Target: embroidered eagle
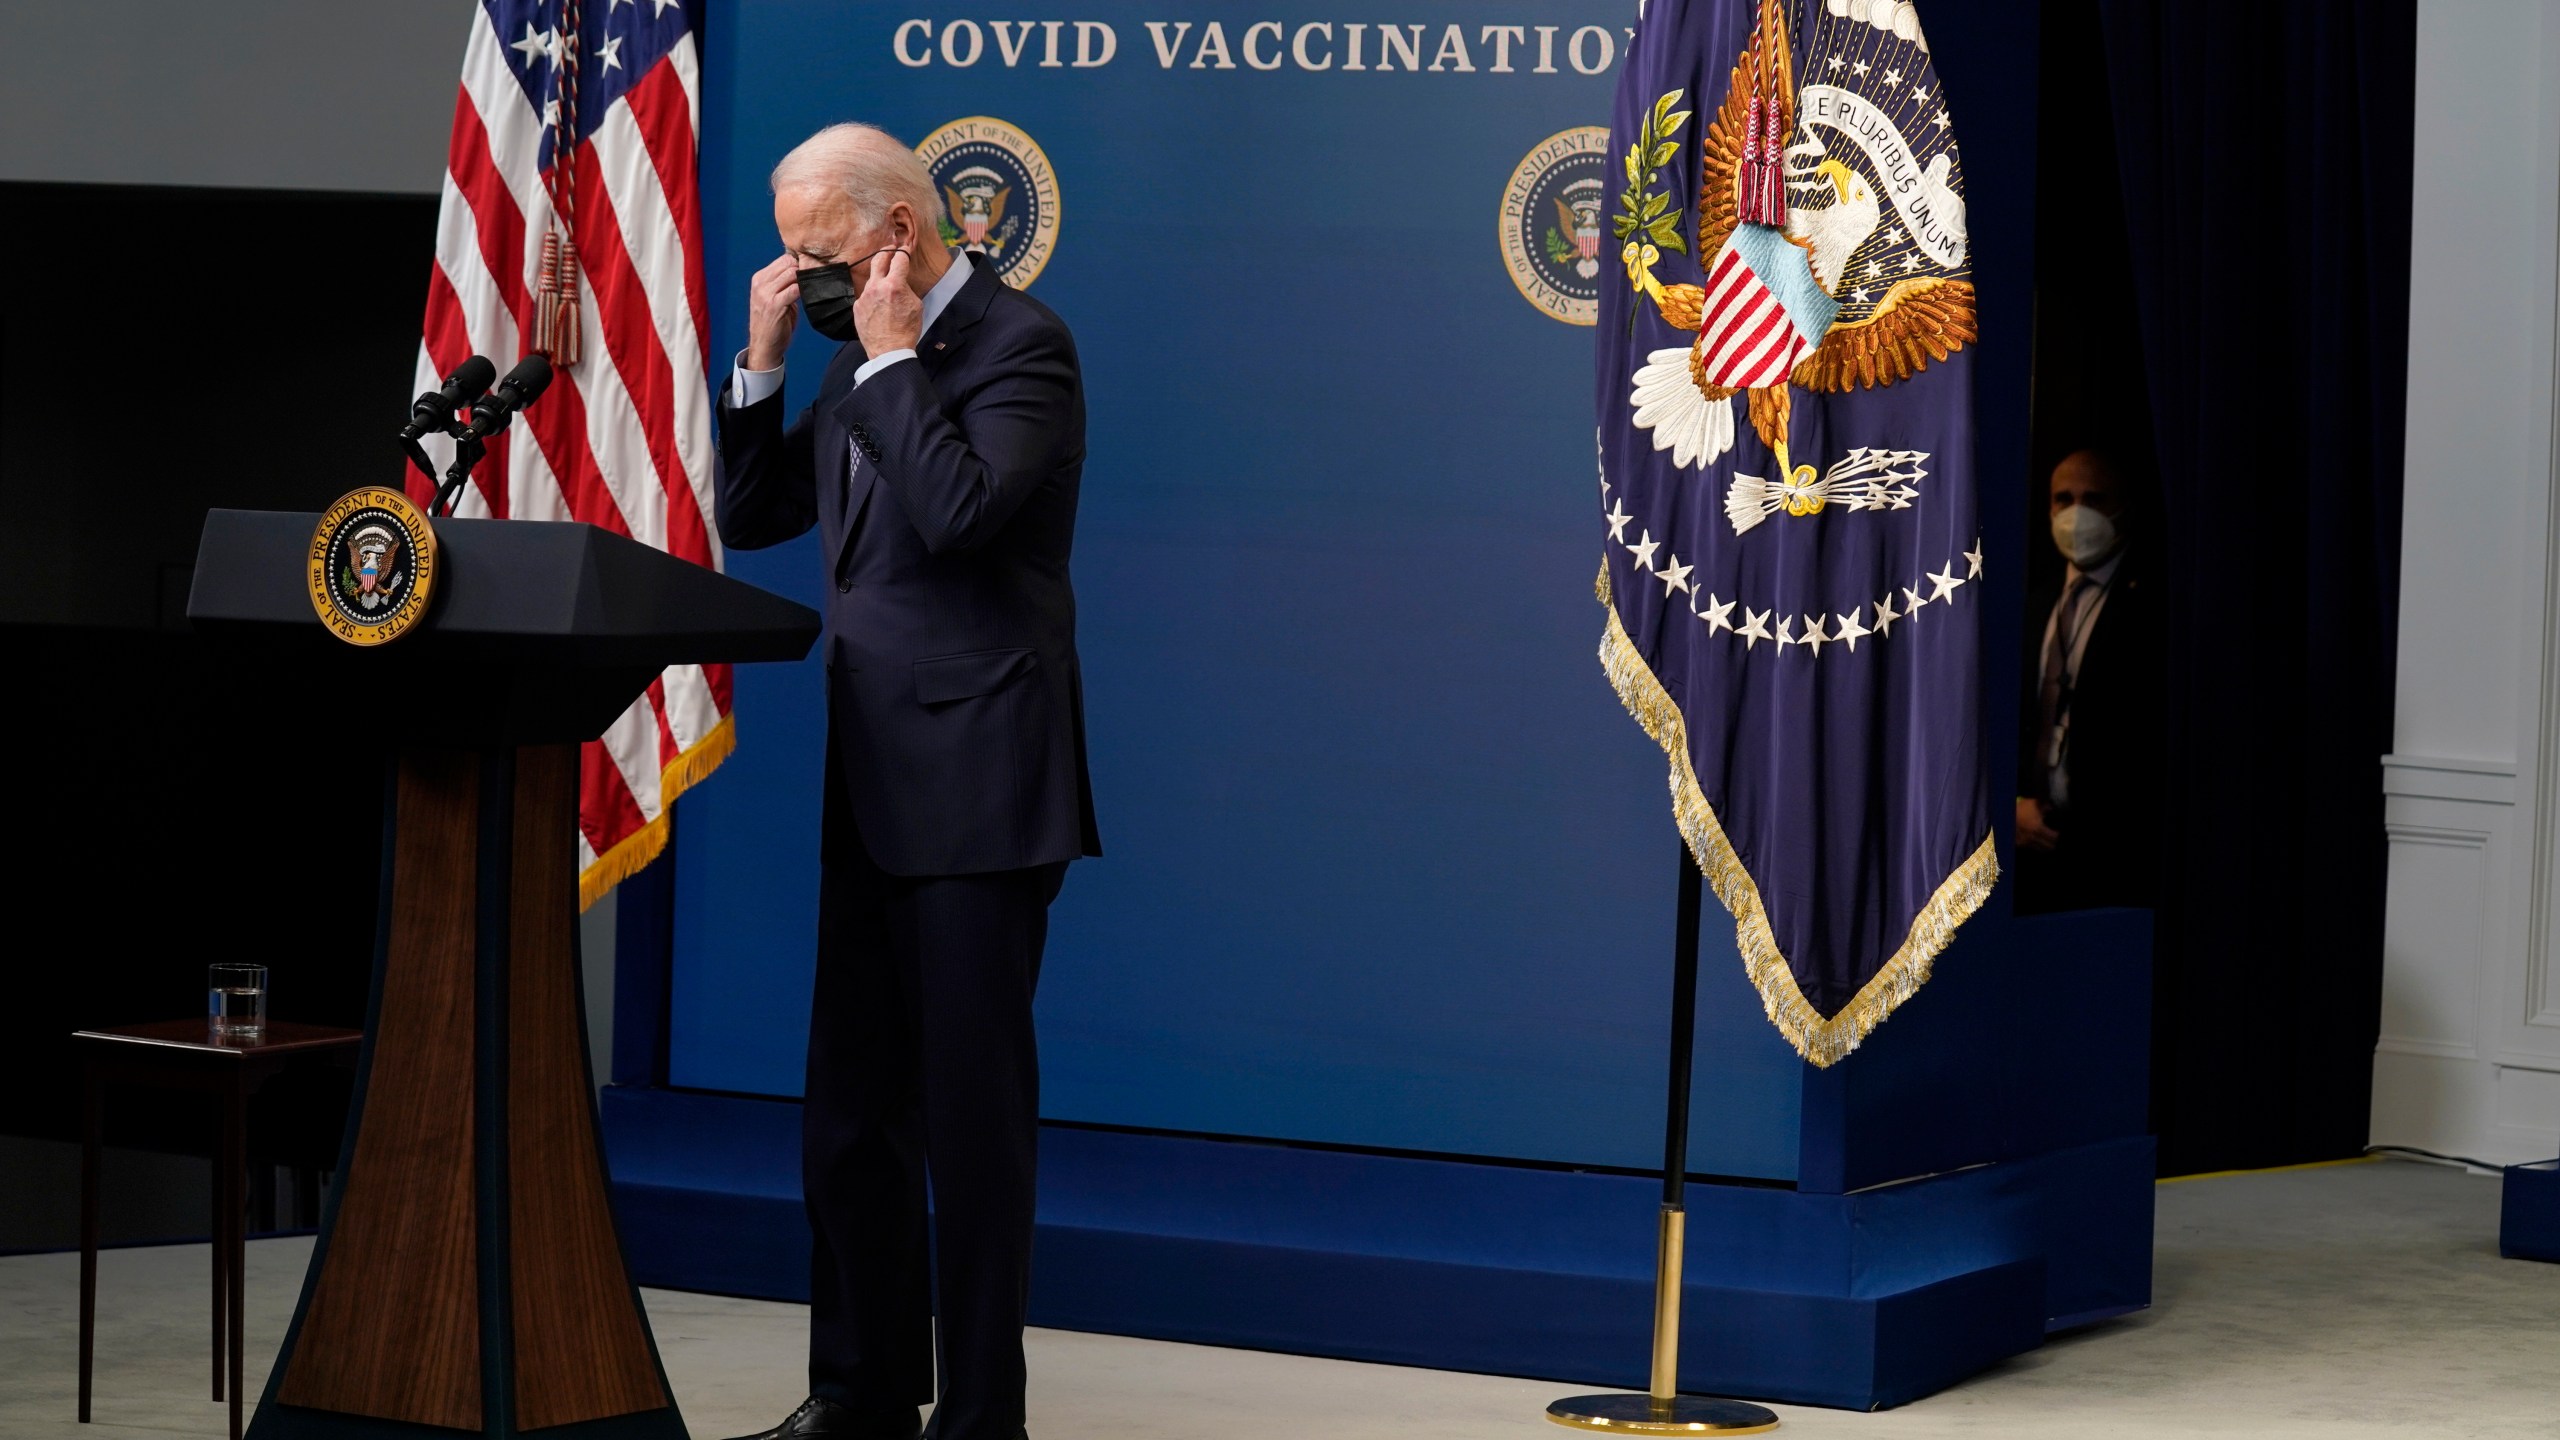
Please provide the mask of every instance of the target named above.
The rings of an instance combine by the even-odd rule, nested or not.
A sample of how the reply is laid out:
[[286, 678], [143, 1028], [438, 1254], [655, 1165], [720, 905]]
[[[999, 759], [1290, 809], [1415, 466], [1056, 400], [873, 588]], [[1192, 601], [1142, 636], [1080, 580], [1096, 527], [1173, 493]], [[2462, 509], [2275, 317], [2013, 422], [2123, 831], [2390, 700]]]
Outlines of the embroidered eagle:
[[[1733, 69], [1728, 91], [1702, 140], [1696, 216], [1697, 256], [1710, 265], [1737, 230], [1746, 162], [1755, 127], [1773, 153], [1784, 143], [1785, 242], [1802, 250], [1812, 279], [1841, 309], [1815, 345], [1776, 382], [1736, 389], [1709, 378], [1711, 334], [1701, 331], [1708, 292], [1699, 285], [1637, 282], [1668, 325], [1700, 334], [1686, 349], [1653, 350], [1631, 379], [1637, 426], [1656, 430], [1655, 448], [1673, 450], [1675, 463], [1705, 465], [1732, 444], [1731, 397], [1744, 395], [1751, 426], [1766, 445], [1784, 457], [1792, 386], [1823, 394], [1894, 384], [1949, 356], [1977, 338], [1973, 285], [1962, 276], [1917, 273], [1919, 261], [1905, 253], [1905, 274], [1887, 277], [1877, 241], [1880, 232], [1898, 242], [1901, 231], [1887, 228], [1883, 202], [1867, 179], [1796, 127], [1796, 87], [1781, 3], [1762, 0], [1752, 40]], [[1942, 152], [1922, 180], [1961, 205], [1951, 188], [1949, 158]], [[1857, 273], [1856, 258], [1867, 256], [1865, 274]]]

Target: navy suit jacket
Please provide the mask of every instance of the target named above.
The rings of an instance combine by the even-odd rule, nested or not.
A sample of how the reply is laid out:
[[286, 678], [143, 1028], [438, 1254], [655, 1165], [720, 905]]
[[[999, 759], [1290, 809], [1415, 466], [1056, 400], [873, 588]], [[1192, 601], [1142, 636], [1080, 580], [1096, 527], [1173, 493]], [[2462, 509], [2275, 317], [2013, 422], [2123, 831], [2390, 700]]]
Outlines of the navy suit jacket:
[[[1087, 768], [1069, 563], [1085, 445], [1084, 395], [1072, 335], [1048, 307], [1002, 284], [981, 261], [920, 343], [916, 359], [887, 366], [856, 389], [854, 372], [868, 358], [858, 342], [844, 344], [826, 371], [816, 402], [788, 422], [781, 393], [739, 409], [723, 385], [716, 521], [728, 547], [762, 549], [818, 528], [827, 569], [824, 641], [832, 748], [864, 846], [879, 868], [896, 875], [954, 875], [1023, 868], [1100, 854]], [[866, 457], [849, 481], [849, 441]]]

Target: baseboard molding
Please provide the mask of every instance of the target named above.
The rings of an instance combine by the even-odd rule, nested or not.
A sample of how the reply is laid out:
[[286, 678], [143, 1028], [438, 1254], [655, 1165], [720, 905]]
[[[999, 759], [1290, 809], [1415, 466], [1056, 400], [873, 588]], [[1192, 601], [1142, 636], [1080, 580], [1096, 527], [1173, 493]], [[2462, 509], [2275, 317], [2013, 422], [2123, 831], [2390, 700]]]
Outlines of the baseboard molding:
[[[1045, 1130], [1032, 1322], [1043, 1326], [1633, 1388], [1646, 1383], [1656, 1185], [1640, 1177], [1055, 1127]], [[2145, 1307], [2150, 1297], [2152, 1142], [2136, 1136], [1845, 1195], [1815, 1195], [1767, 1185], [1692, 1185], [1681, 1371], [1685, 1387], [1788, 1402], [1873, 1410], [1912, 1401], [2040, 1343], [2043, 1335]], [[623, 1241], [640, 1284], [805, 1301], [809, 1248], [798, 1183], [797, 1103], [610, 1087], [603, 1104]]]

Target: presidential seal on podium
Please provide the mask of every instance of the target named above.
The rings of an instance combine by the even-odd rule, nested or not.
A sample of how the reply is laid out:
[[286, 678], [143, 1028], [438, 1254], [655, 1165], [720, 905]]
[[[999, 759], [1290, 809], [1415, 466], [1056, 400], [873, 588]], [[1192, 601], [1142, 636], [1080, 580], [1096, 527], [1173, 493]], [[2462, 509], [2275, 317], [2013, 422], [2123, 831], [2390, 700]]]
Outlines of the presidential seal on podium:
[[343, 495], [323, 513], [313, 533], [306, 565], [310, 598], [325, 628], [344, 642], [361, 646], [384, 645], [408, 632], [425, 613], [432, 596], [436, 569], [436, 538], [425, 514], [398, 490], [366, 486]]

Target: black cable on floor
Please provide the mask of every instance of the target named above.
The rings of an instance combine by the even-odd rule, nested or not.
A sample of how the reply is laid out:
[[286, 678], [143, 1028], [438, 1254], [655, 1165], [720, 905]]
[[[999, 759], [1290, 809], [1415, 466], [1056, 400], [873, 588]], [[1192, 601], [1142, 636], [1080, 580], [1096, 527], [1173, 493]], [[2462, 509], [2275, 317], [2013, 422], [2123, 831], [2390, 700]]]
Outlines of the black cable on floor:
[[[2500, 1171], [2514, 1167], [2471, 1157], [2441, 1153], [2417, 1147], [2396, 1145], [2373, 1145], [2365, 1148], [2365, 1154], [2399, 1154], [2412, 1155], [2439, 1161], [2462, 1164], [2483, 1170]], [[2532, 1165], [2560, 1163], [2560, 1158], [2550, 1161], [2525, 1162]]]

